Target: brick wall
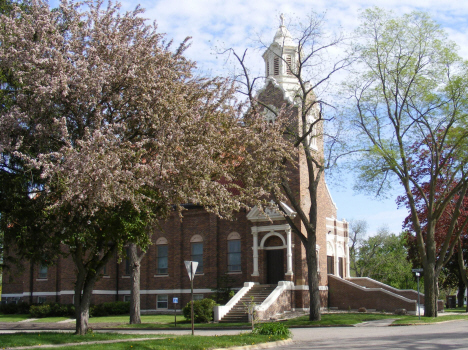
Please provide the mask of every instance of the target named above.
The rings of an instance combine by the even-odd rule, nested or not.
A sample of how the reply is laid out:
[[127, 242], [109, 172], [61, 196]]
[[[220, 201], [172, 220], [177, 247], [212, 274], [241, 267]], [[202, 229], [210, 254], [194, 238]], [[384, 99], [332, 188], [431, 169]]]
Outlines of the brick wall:
[[363, 307], [370, 309], [375, 309], [382, 312], [383, 310], [393, 312], [397, 309], [405, 308], [408, 311], [417, 311], [417, 306], [415, 301], [404, 298], [381, 289], [375, 290], [365, 289], [345, 280], [335, 276], [329, 275], [329, 307], [336, 307], [341, 310], [356, 309]]

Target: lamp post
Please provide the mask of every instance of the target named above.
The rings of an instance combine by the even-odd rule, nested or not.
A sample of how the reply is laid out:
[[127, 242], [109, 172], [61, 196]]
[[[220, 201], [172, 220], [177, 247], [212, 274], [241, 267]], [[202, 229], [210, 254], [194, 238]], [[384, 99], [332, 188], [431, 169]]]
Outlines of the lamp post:
[[418, 269], [412, 269], [412, 272], [414, 272], [417, 278], [417, 282], [418, 296], [418, 317], [420, 321], [420, 293], [419, 282], [419, 278], [424, 269], [420, 268]]
[[188, 274], [189, 278], [191, 282], [191, 325], [192, 335], [194, 335], [194, 320], [193, 299], [193, 282], [198, 264], [198, 262], [194, 261], [184, 261]]

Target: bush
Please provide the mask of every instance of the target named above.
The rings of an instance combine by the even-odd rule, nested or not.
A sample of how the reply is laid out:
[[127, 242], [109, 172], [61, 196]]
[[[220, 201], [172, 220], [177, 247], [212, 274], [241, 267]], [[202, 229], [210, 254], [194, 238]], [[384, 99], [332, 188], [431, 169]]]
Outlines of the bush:
[[114, 315], [118, 315], [129, 314], [130, 310], [130, 302], [125, 302], [120, 301], [116, 302], [109, 302], [101, 304], [90, 306], [90, 317], [98, 317]]
[[268, 335], [283, 336], [289, 338], [291, 337], [291, 333], [289, 329], [282, 323], [263, 323], [265, 324], [260, 324], [256, 326], [254, 331], [251, 333], [255, 334], [264, 335]]
[[17, 304], [11, 303], [1, 304], [0, 307], [0, 312], [4, 314], [25, 314], [29, 313], [29, 304], [25, 302], [21, 302]]
[[51, 313], [51, 308], [50, 304], [43, 304], [39, 305], [31, 305], [30, 310], [29, 309], [31, 317], [36, 318], [41, 318], [48, 317]]
[[37, 305], [32, 305], [29, 309], [30, 316], [34, 318], [55, 317], [75, 317], [75, 309], [74, 305], [70, 304], [48, 303]]
[[[201, 300], [194, 301], [194, 322], [199, 323], [205, 323], [210, 322], [213, 318], [213, 307], [217, 305], [215, 301], [209, 298]], [[191, 303], [189, 302], [183, 309], [184, 316], [187, 320], [191, 320]]]

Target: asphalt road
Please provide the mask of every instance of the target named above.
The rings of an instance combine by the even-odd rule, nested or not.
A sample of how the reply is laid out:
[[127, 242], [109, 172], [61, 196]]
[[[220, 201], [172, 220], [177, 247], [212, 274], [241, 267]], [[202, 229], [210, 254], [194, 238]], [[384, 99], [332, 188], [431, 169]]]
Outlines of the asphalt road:
[[[353, 327], [331, 327], [309, 328], [292, 328], [293, 342], [286, 345], [269, 349], [286, 349], [290, 350], [317, 349], [375, 350], [386, 349], [428, 350], [439, 349], [447, 350], [458, 349], [468, 349], [468, 320], [447, 322], [429, 325], [409, 326], [388, 326], [388, 322], [381, 321], [369, 322]], [[122, 329], [116, 332], [123, 333], [131, 333], [146, 334], [150, 333], [177, 334], [190, 334], [190, 330], [137, 330]], [[238, 334], [247, 330], [209, 330], [195, 329], [195, 335], [209, 335]], [[0, 329], [0, 333], [11, 333], [25, 331], [20, 329]], [[46, 331], [32, 329], [28, 332]]]
[[348, 350], [357, 349], [363, 350], [390, 349], [426, 350], [439, 349], [449, 350], [454, 349], [468, 349], [468, 321], [455, 321], [430, 325], [381, 327], [377, 323], [374, 327], [371, 323], [365, 327], [345, 327], [341, 328], [333, 327], [311, 328], [300, 328], [292, 329], [294, 342], [282, 347], [277, 347], [273, 349], [287, 349], [291, 350], [304, 349], [338, 349], [340, 348]]

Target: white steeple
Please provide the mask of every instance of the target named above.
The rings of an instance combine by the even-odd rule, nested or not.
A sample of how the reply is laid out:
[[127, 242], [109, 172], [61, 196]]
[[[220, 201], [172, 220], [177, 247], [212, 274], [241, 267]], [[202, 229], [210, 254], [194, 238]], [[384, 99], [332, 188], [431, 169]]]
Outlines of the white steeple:
[[285, 93], [285, 97], [292, 100], [298, 87], [298, 83], [297, 80], [292, 73], [294, 72], [296, 62], [298, 62], [298, 55], [297, 46], [294, 42], [290, 33], [284, 24], [284, 15], [280, 15], [281, 23], [276, 33], [272, 43], [262, 56], [265, 62], [265, 76], [270, 80], [279, 85]]

